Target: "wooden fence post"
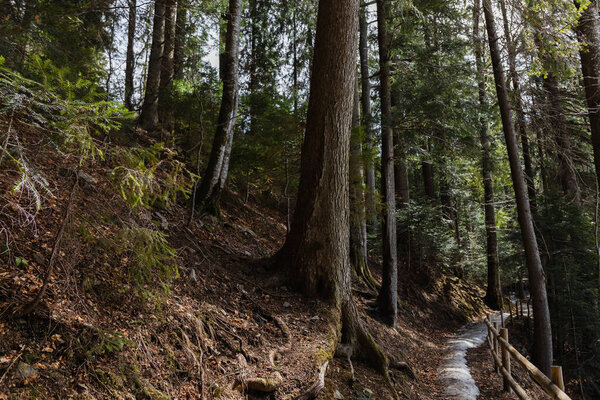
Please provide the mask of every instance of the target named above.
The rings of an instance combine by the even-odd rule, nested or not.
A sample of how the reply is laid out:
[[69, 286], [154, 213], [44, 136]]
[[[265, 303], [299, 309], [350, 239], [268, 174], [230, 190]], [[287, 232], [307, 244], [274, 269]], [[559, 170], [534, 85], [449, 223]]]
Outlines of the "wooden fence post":
[[565, 390], [563, 375], [562, 368], [561, 366], [552, 366], [551, 369], [552, 382], [557, 386], [563, 391]]
[[[493, 345], [494, 353], [499, 356], [498, 346], [499, 346], [497, 337], [494, 333], [493, 335]], [[498, 326], [497, 322], [493, 322], [493, 326], [495, 331], [497, 331], [498, 327]], [[495, 365], [495, 372], [498, 373], [499, 371], [499, 367], [500, 367], [496, 362]]]
[[503, 313], [504, 315], [504, 310], [502, 307], [500, 311], [501, 323], [501, 327], [504, 328], [505, 326], [504, 317]]
[[[510, 376], [511, 373], [510, 354], [507, 347], [501, 343], [500, 343], [502, 350], [502, 363], [504, 367]], [[509, 380], [505, 377], [503, 377], [503, 387], [504, 391], [509, 392], [511, 391]], [[508, 343], [508, 328], [501, 328], [500, 332], [500, 336]]]

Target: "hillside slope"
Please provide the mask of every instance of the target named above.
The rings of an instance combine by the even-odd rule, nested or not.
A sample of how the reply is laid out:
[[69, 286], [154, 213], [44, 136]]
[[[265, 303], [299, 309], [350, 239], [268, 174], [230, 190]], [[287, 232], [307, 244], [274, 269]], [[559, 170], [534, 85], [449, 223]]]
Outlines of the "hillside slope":
[[[284, 215], [251, 199], [246, 205], [235, 192], [225, 196], [222, 219], [206, 216], [189, 221], [188, 201], [181, 200], [169, 209], [132, 208], [122, 199], [106, 162], [88, 163], [78, 169], [76, 162], [60, 155], [41, 132], [34, 130], [21, 133], [23, 151], [49, 184], [37, 213], [26, 191], [14, 190], [21, 173], [5, 168], [0, 176], [0, 225], [5, 245], [0, 260], [0, 399], [153, 399], [244, 398], [248, 387], [270, 391], [266, 398], [292, 398], [303, 392], [316, 378], [317, 360], [331, 356], [320, 350], [327, 341], [324, 303], [301, 296], [271, 279], [274, 274], [257, 261], [274, 253], [285, 239]], [[355, 297], [367, 325], [387, 353], [407, 362], [416, 375], [413, 380], [400, 370], [392, 370], [396, 390], [409, 398], [435, 399], [441, 397], [435, 374], [448, 339], [463, 321], [482, 314], [481, 291], [467, 282], [440, 274], [426, 288], [407, 278], [401, 280], [401, 304], [397, 331], [382, 325], [373, 304], [375, 294], [359, 282], [355, 283]], [[352, 368], [345, 357], [334, 357], [327, 370], [326, 385], [317, 398], [389, 398], [391, 392], [381, 377], [358, 360], [352, 360]], [[73, 187], [72, 206], [45, 295], [31, 314], [23, 317], [11, 316], [40, 290]], [[76, 170], [79, 174], [79, 183], [74, 186]], [[249, 393], [259, 398], [256, 390]]]

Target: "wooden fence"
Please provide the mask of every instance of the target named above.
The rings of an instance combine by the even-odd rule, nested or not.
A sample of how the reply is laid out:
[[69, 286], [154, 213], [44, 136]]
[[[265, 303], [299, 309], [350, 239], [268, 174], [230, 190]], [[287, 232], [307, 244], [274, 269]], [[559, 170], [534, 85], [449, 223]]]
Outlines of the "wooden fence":
[[[555, 400], [571, 400], [569, 396], [564, 392], [564, 384], [562, 371], [562, 367], [558, 366], [552, 366], [552, 379], [550, 379], [514, 348], [508, 341], [508, 330], [505, 326], [505, 320], [501, 311], [501, 326], [498, 330], [498, 323], [491, 321], [489, 315], [485, 320], [488, 330], [487, 342], [493, 357], [495, 370], [501, 374], [503, 378], [503, 387], [505, 391], [514, 391], [521, 400], [529, 400], [530, 398], [525, 391], [517, 382], [511, 374], [511, 360], [513, 359], [523, 366], [528, 373], [541, 388]], [[522, 302], [517, 302], [516, 316], [524, 316]], [[507, 318], [506, 324], [513, 318], [511, 310], [509, 319]], [[527, 313], [526, 317], [529, 318], [529, 304], [527, 304]], [[518, 304], [522, 305], [519, 311]]]

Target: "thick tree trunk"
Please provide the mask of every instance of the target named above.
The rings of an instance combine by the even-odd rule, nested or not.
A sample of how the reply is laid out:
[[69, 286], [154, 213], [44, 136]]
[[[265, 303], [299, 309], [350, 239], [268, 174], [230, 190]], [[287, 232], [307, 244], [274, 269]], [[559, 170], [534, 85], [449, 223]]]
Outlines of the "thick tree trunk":
[[360, 100], [359, 93], [358, 80], [357, 78], [355, 88], [352, 119], [352, 131], [350, 145], [350, 214], [350, 256], [351, 262], [359, 278], [363, 278], [367, 284], [371, 285], [370, 274], [365, 271], [368, 267], [367, 256], [367, 239], [364, 186], [364, 172], [362, 156], [362, 145], [359, 133], [361, 123], [360, 120]]
[[508, 18], [505, 0], [500, 0], [501, 9], [503, 18], [503, 22], [504, 34], [506, 42], [508, 57], [510, 79], [513, 86], [514, 108], [515, 109], [521, 142], [523, 160], [525, 171], [525, 176], [530, 204], [533, 212], [535, 213], [536, 207], [536, 193], [534, 181], [534, 175], [532, 163], [532, 159], [530, 146], [526, 128], [525, 115], [522, 101], [519, 77], [516, 68], [516, 57], [508, 22]]
[[177, 12], [175, 32], [174, 54], [173, 61], [174, 79], [180, 80], [183, 79], [184, 63], [184, 51], [186, 39], [186, 29], [188, 5], [186, 0], [177, 0]]
[[135, 64], [134, 44], [135, 44], [136, 16], [136, 6], [137, 8], [136, 0], [129, 0], [128, 3], [129, 7], [128, 22], [127, 46], [126, 55], [125, 84], [125, 90], [124, 103], [128, 110], [133, 110], [134, 107], [133, 102], [134, 82]]
[[[575, 30], [577, 34], [578, 39], [582, 46], [580, 53], [581, 65], [583, 77], [591, 132], [591, 138], [593, 149], [596, 174], [599, 187], [600, 185], [600, 23], [598, 13], [598, 2], [593, 0], [581, 15], [577, 26]], [[579, 2], [575, 0], [575, 5], [579, 8]]]
[[334, 310], [331, 320], [331, 345], [323, 350], [331, 358], [340, 340], [349, 344], [355, 354], [361, 355], [387, 376], [387, 360], [366, 330], [359, 316], [351, 296], [351, 281], [349, 251], [349, 159], [350, 137], [355, 79], [356, 41], [359, 0], [320, 0], [306, 128], [301, 158], [301, 172], [297, 203], [291, 228], [284, 245], [275, 258], [275, 262], [282, 268], [292, 284], [310, 296], [317, 296], [331, 304]]
[[229, 9], [226, 15], [227, 25], [225, 51], [220, 58], [223, 63], [221, 67], [223, 86], [221, 105], [215, 134], [209, 160], [196, 194], [196, 202], [202, 205], [204, 211], [218, 215], [220, 211], [219, 202], [221, 192], [224, 187], [227, 177], [235, 124], [237, 117], [238, 91], [238, 81], [239, 41], [241, 18], [241, 0], [229, 0]]
[[163, 52], [163, 43], [165, 35], [165, 22], [166, 0], [155, 0], [155, 5], [153, 23], [152, 43], [150, 53], [144, 99], [139, 120], [139, 124], [144, 130], [149, 131], [156, 130], [159, 122], [158, 109], [158, 102], [160, 87], [161, 67], [161, 63]]
[[483, 0], [484, 10], [493, 69], [496, 88], [509, 160], [513, 185], [517, 206], [517, 211], [529, 275], [529, 280], [534, 316], [534, 338], [535, 348], [534, 361], [537, 367], [544, 373], [549, 376], [553, 359], [552, 336], [545, 277], [540, 258], [524, 176], [520, 161], [518, 145], [513, 123], [508, 93], [506, 88], [493, 11], [490, 0]]
[[499, 272], [499, 261], [494, 202], [494, 193], [492, 171], [492, 161], [490, 152], [490, 142], [487, 113], [488, 105], [485, 82], [485, 73], [483, 55], [483, 40], [479, 35], [480, 10], [481, 0], [475, 0], [475, 6], [473, 10], [474, 24], [473, 28], [474, 46], [479, 97], [479, 102], [481, 110], [479, 122], [480, 138], [482, 149], [482, 170], [484, 189], [484, 204], [487, 260], [487, 287], [484, 301], [491, 309], [500, 310], [503, 304]]
[[366, 135], [365, 142], [366, 146], [365, 148], [369, 156], [366, 163], [366, 182], [367, 186], [366, 201], [368, 218], [371, 232], [375, 232], [377, 227], [377, 215], [375, 174], [374, 163], [372, 155], [374, 144], [370, 95], [371, 95], [371, 87], [368, 60], [368, 24], [367, 24], [365, 7], [360, 7], [359, 24], [360, 33], [359, 44], [361, 84], [361, 98], [362, 124]]
[[176, 0], [166, 0], [165, 19], [165, 26], [163, 52], [163, 56], [161, 60], [161, 69], [160, 84], [158, 106], [159, 115], [163, 128], [170, 132], [171, 130], [172, 109], [171, 104], [171, 95], [174, 73], [174, 59], [175, 37]]
[[397, 320], [397, 253], [396, 230], [395, 193], [393, 137], [391, 99], [390, 64], [390, 58], [389, 41], [387, 33], [387, 16], [388, 0], [377, 0], [377, 15], [380, 75], [381, 118], [382, 134], [381, 164], [383, 206], [382, 211], [382, 244], [383, 250], [382, 283], [377, 301], [386, 321], [390, 326], [395, 327]]

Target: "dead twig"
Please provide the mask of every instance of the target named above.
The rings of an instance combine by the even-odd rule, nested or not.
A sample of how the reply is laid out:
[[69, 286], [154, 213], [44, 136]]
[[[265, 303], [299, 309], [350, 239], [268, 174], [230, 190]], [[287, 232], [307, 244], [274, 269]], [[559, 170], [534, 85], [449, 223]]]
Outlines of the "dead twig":
[[18, 354], [12, 361], [9, 365], [0, 379], [0, 384], [1, 384], [6, 376], [13, 366], [22, 355], [25, 347], [25, 345], [21, 345], [21, 346], [20, 350]]
[[33, 300], [27, 304], [20, 310], [13, 314], [17, 317], [24, 317], [33, 311], [37, 306], [45, 294], [52, 273], [56, 262], [56, 257], [59, 251], [61, 242], [69, 219], [76, 191], [79, 181], [79, 167], [75, 173], [75, 180], [70, 192], [69, 199], [65, 209], [62, 223], [56, 236], [55, 241], [42, 286]]

